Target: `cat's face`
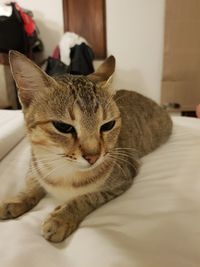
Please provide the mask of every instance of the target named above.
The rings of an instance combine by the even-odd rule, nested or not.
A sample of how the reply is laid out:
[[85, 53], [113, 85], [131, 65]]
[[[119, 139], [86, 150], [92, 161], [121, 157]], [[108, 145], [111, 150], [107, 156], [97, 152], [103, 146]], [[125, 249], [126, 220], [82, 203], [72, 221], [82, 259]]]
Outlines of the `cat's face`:
[[[15, 52], [11, 57], [11, 63], [13, 74], [19, 89], [19, 94], [23, 107], [27, 127], [33, 150], [41, 160], [48, 162], [54, 159], [54, 164], [61, 156], [64, 160], [63, 163], [70, 164], [71, 167], [82, 171], [94, 168], [100, 165], [110, 158], [109, 154], [115, 146], [119, 135], [121, 124], [120, 112], [116, 104], [113, 99], [113, 94], [108, 81], [110, 75], [114, 70], [110, 70], [108, 66], [109, 60], [102, 65], [97, 72], [88, 77], [80, 76], [73, 76], [69, 75], [54, 79], [46, 75], [37, 67], [23, 56]], [[107, 68], [109, 70], [107, 75], [101, 71]]]
[[93, 167], [101, 163], [109, 152], [114, 148], [119, 134], [121, 123], [120, 114], [118, 109], [110, 94], [103, 89], [84, 77], [78, 77], [68, 76], [61, 82], [57, 79], [57, 86], [48, 88], [48, 92], [37, 96], [37, 100], [33, 101], [30, 107], [26, 112], [26, 119], [30, 137], [34, 150], [39, 152], [45, 157], [48, 153], [47, 149], [52, 153], [63, 156], [69, 161], [72, 166], [83, 169]]

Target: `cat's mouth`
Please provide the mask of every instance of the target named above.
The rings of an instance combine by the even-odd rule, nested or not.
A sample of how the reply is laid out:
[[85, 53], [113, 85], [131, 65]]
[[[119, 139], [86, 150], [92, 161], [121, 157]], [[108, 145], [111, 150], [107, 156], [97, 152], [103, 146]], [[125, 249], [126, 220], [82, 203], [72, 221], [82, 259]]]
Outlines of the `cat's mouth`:
[[79, 170], [84, 171], [89, 171], [94, 169], [101, 165], [104, 161], [104, 160], [103, 156], [99, 158], [94, 164], [90, 164], [88, 161], [83, 158], [77, 159], [76, 161], [72, 161], [67, 158], [65, 159], [70, 160], [68, 161], [79, 169]]
[[71, 164], [69, 165], [74, 165], [72, 166], [80, 171], [84, 171], [82, 172], [89, 171], [93, 171], [93, 170], [102, 166], [108, 161], [107, 153], [103, 154], [97, 159], [95, 163], [91, 164], [86, 160], [82, 157], [79, 158], [75, 160], [70, 158], [66, 156], [66, 160]]

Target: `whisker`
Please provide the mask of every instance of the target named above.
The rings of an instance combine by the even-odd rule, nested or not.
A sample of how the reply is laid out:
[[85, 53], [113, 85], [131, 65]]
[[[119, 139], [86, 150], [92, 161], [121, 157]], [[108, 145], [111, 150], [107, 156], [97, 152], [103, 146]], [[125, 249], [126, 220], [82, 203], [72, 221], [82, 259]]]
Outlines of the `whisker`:
[[36, 162], [39, 163], [51, 163], [61, 160], [61, 158], [57, 158], [55, 159], [49, 159], [43, 160], [37, 159]]
[[108, 98], [107, 102], [108, 101], [104, 107], [106, 111], [110, 105], [112, 100], [113, 100], [113, 95], [112, 95]]
[[116, 164], [118, 168], [119, 167], [121, 171], [124, 175], [125, 177], [126, 175], [124, 171], [119, 162], [116, 161], [119, 159], [115, 159], [117, 158], [110, 156], [112, 155], [107, 156], [112, 159], [114, 159], [115, 163], [114, 161], [115, 166]]
[[113, 157], [114, 155], [114, 157], [122, 159], [127, 160], [129, 161], [133, 159], [133, 157], [129, 156], [120, 155], [116, 154], [112, 154]]
[[121, 152], [112, 152], [111, 154], [118, 156], [128, 157], [129, 158], [134, 159], [134, 157], [135, 159], [134, 154], [125, 153]]
[[129, 165], [129, 166], [133, 167], [136, 172], [137, 170], [137, 166], [136, 166], [131, 162], [127, 160], [126, 160], [118, 155], [116, 158], [116, 155], [113, 155], [112, 157], [119, 161], [120, 161]]
[[113, 150], [115, 149], [111, 150], [111, 152], [122, 153], [134, 154], [138, 153], [136, 151], [126, 150], [120, 150], [122, 149], [118, 150]]
[[128, 154], [134, 156], [138, 156], [138, 151], [136, 149], [128, 148], [115, 148], [110, 152], [123, 153]]
[[28, 171], [31, 171], [31, 173], [34, 169], [34, 171], [38, 171], [41, 172], [45, 170], [43, 168], [42, 170], [43, 164], [47, 164], [47, 163], [51, 164], [57, 161], [58, 163], [60, 159], [61, 160], [60, 156], [59, 158], [55, 158], [50, 160], [51, 159], [46, 160], [42, 160], [38, 159], [40, 160], [36, 159], [35, 162], [37, 163], [37, 167], [33, 164], [30, 165]]
[[46, 177], [48, 177], [54, 172], [58, 169], [63, 167], [65, 164], [62, 164], [57, 166], [46, 175], [43, 177], [41, 178], [46, 179], [48, 178]]
[[39, 161], [49, 161], [61, 159], [63, 158], [60, 156], [54, 156], [54, 158], [51, 154], [51, 156], [46, 155], [48, 156], [44, 156], [34, 157], [34, 160]]
[[117, 102], [118, 100], [126, 97], [126, 95], [120, 95], [120, 96], [115, 98], [114, 96], [114, 101]]
[[113, 154], [125, 155], [129, 156], [133, 158], [137, 158], [138, 157], [138, 153], [134, 152], [136, 151], [124, 150], [111, 150], [110, 153]]
[[[44, 146], [40, 146], [40, 149], [48, 151], [48, 153], [53, 154], [55, 155], [56, 153], [50, 149]], [[34, 150], [33, 149], [33, 151], [34, 151]]]
[[107, 109], [110, 105], [112, 101], [113, 100], [117, 105], [117, 101], [125, 97], [125, 95], [120, 96], [116, 98], [115, 98], [113, 94], [108, 100], [108, 102], [105, 106], [104, 108]]
[[67, 157], [66, 156], [66, 160], [70, 161], [71, 162], [78, 162], [75, 160], [71, 159]]
[[120, 150], [127, 150], [138, 151], [136, 149], [128, 147], [117, 147], [113, 149]]
[[125, 172], [121, 166], [120, 163], [116, 162], [114, 163], [118, 166], [116, 167], [119, 167], [121, 171], [124, 176], [125, 177], [126, 177], [126, 173]]
[[60, 156], [54, 155], [50, 155], [46, 154], [44, 155], [40, 155], [36, 157], [35, 155], [34, 158], [43, 159], [49, 159], [58, 158], [62, 158]]
[[28, 173], [29, 171], [32, 175], [34, 171], [35, 172], [36, 172], [37, 175], [39, 171], [41, 174], [42, 170], [39, 166], [35, 167], [34, 165], [32, 166], [30, 166], [28, 170]]

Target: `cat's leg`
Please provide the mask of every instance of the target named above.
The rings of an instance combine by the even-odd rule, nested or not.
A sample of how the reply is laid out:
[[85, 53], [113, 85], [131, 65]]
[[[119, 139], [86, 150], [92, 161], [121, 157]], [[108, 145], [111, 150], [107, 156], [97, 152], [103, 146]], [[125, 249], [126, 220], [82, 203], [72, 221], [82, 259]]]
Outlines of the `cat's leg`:
[[133, 181], [122, 185], [117, 188], [113, 188], [112, 190], [102, 190], [98, 192], [95, 192], [80, 196], [73, 200], [69, 202], [57, 207], [47, 218], [44, 222], [42, 226], [42, 233], [44, 238], [52, 242], [61, 242], [73, 232], [78, 226], [83, 219], [90, 213], [105, 203], [113, 199], [124, 192], [129, 188]]
[[23, 191], [21, 192], [16, 196], [9, 199], [2, 203], [0, 203], [0, 219], [8, 219], [15, 218], [23, 214], [33, 208], [40, 200], [45, 194], [45, 192], [36, 179], [32, 177], [28, 177], [27, 180], [26, 185]]

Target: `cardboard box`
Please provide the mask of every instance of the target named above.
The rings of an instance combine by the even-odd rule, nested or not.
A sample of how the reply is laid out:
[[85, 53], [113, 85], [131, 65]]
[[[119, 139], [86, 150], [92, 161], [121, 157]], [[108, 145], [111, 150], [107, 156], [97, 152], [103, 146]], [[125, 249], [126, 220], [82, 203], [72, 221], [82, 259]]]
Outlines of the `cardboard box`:
[[3, 53], [0, 53], [0, 109], [7, 108], [17, 109], [17, 100], [15, 84], [11, 73], [8, 59], [8, 55]]
[[165, 25], [164, 48], [163, 75], [162, 80], [161, 103], [170, 106], [170, 104], [179, 104], [180, 108], [177, 109], [183, 111], [195, 110], [198, 103], [200, 103], [200, 29], [200, 0], [166, 0], [165, 15]]

